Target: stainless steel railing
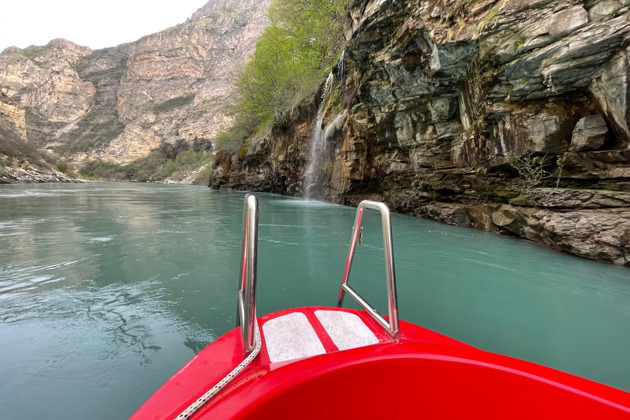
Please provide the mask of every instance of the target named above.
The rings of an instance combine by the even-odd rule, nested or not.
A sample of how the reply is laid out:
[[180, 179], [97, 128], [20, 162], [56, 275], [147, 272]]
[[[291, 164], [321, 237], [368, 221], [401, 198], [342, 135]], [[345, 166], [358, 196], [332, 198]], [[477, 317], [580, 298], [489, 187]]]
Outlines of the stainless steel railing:
[[[338, 306], [342, 306], [345, 293], [353, 297], [366, 312], [395, 340], [399, 335], [399, 325], [392, 236], [390, 214], [388, 207], [383, 203], [366, 200], [361, 202], [358, 206], [345, 268], [338, 299]], [[389, 321], [379, 314], [377, 310], [358, 294], [348, 283], [350, 273], [356, 247], [361, 241], [363, 229], [361, 223], [366, 208], [380, 211], [382, 228], [385, 259], [386, 281], [388, 301]], [[243, 217], [243, 235], [241, 265], [238, 293], [237, 312], [237, 326], [241, 325], [241, 335], [245, 354], [251, 353], [255, 346], [256, 298], [257, 264], [258, 232], [258, 202], [255, 196], [248, 194], [245, 198]]]
[[245, 354], [251, 353], [255, 346], [256, 301], [255, 298], [256, 291], [257, 269], [258, 225], [258, 202], [255, 196], [248, 194], [245, 198], [245, 202], [243, 214], [243, 236], [241, 264], [237, 308], [237, 326], [241, 325], [241, 332], [243, 347]]
[[[338, 307], [342, 306], [345, 294], [348, 293], [381, 327], [385, 329], [389, 336], [394, 339], [399, 338], [399, 324], [394, 262], [390, 212], [388, 208], [384, 203], [366, 200], [364, 200], [358, 206], [350, 243], [345, 269], [340, 289], [338, 301]], [[355, 251], [356, 245], [361, 242], [363, 230], [361, 223], [365, 209], [371, 209], [379, 211], [381, 215], [382, 232], [385, 257], [386, 282], [388, 299], [389, 321], [387, 321], [377, 310], [364, 299], [353, 289], [349, 286], [348, 282]]]

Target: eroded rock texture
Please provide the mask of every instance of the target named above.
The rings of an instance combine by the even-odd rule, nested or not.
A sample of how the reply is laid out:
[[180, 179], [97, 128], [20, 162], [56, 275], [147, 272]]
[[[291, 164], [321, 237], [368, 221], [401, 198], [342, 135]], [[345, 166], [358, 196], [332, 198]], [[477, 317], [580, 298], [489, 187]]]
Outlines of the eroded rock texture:
[[96, 51], [59, 39], [51, 41], [48, 45], [21, 49], [9, 47], [0, 56], [0, 91], [20, 107], [25, 116], [26, 136], [37, 147], [53, 150], [75, 164], [96, 158], [122, 165], [143, 156], [164, 142], [212, 140], [216, 132], [232, 124], [228, 106], [232, 102], [236, 67], [245, 61], [254, 49], [256, 41], [267, 25], [266, 12], [270, 0], [213, 0], [198, 10], [187, 22], [128, 44]]
[[292, 122], [275, 127], [270, 137], [251, 141], [246, 155], [217, 158], [211, 186], [222, 188], [238, 188], [302, 195], [314, 122], [320, 105], [325, 111], [322, 128], [326, 134], [326, 146], [319, 151], [328, 157], [320, 172], [324, 185], [320, 198], [355, 205], [363, 198], [382, 199], [397, 211], [458, 225], [511, 234], [544, 243], [554, 249], [630, 266], [630, 209], [626, 192], [630, 191], [629, 58], [630, 14], [626, 0], [583, 1], [461, 0], [405, 1], [363, 0], [354, 2], [346, 26], [347, 47], [334, 72], [333, 89], [320, 104], [321, 93], [288, 118]]

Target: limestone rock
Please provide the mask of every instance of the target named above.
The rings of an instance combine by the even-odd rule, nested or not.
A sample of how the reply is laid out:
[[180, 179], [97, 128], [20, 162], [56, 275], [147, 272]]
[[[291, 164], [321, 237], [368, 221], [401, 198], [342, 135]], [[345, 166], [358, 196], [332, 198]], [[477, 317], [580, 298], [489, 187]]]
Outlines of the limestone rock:
[[503, 207], [496, 211], [492, 213], [492, 221], [495, 225], [499, 227], [503, 227], [508, 226], [514, 222], [516, 218], [514, 214], [511, 212], [507, 206], [503, 206]]
[[571, 209], [584, 209], [607, 208], [630, 207], [630, 192], [624, 191], [596, 190], [583, 189], [534, 188], [528, 194], [529, 198], [535, 202], [537, 206], [546, 208]]
[[[458, 0], [388, 2], [383, 0], [358, 0], [352, 3], [346, 26], [345, 75], [335, 94], [353, 100], [345, 103], [343, 127], [335, 127], [327, 162], [322, 165], [326, 199], [351, 205], [366, 197], [380, 197], [397, 211], [461, 226], [471, 226], [534, 240], [564, 252], [628, 265], [628, 195], [630, 189], [629, 66], [630, 12], [626, 1], [612, 0], [573, 1], [549, 0], [540, 1]], [[291, 121], [275, 128], [251, 156], [237, 157], [230, 176], [221, 178], [220, 188], [266, 188], [270, 191], [298, 196], [319, 99], [307, 98]], [[544, 175], [523, 192], [523, 176], [513, 166], [515, 158], [541, 163]], [[258, 176], [267, 176], [267, 186]]]
[[630, 72], [628, 71], [629, 63], [628, 58], [629, 50], [625, 49], [616, 54], [607, 64], [602, 67], [601, 74], [592, 80], [589, 86], [589, 90], [594, 96], [604, 115], [609, 122], [615, 135], [614, 140], [620, 148], [630, 148], [630, 129], [628, 117], [630, 114], [630, 94], [629, 83]]
[[471, 226], [475, 228], [491, 232], [496, 232], [497, 230], [494, 223], [492, 207], [491, 209], [489, 206], [481, 205], [472, 205], [467, 207], [467, 214], [471, 222]]
[[268, 23], [266, 10], [271, 0], [212, 0], [202, 7], [186, 22], [131, 43], [96, 51], [60, 39], [54, 40], [44, 47], [34, 46], [25, 49], [7, 48], [0, 56], [0, 89], [24, 111], [28, 139], [38, 146], [57, 151], [78, 162], [97, 158], [122, 165], [144, 155], [164, 142], [174, 143], [179, 140], [211, 142], [218, 131], [233, 123], [227, 107], [232, 101], [237, 68], [254, 50], [256, 41]]
[[61, 172], [52, 169], [32, 168], [27, 169], [21, 168], [11, 168], [5, 167], [0, 172], [0, 184], [12, 184], [35, 183], [82, 183], [86, 181], [72, 178]]
[[424, 212], [433, 219], [454, 226], [467, 227], [471, 226], [471, 221], [466, 210], [465, 206], [451, 203], [431, 203], [426, 206]]
[[564, 167], [564, 171], [566, 175], [576, 179], [592, 179], [609, 180], [613, 186], [617, 181], [622, 182], [624, 178], [628, 178], [628, 174], [630, 174], [630, 151], [623, 151], [611, 150], [609, 151], [571, 152], [565, 154], [566, 160]]
[[[519, 226], [508, 225], [502, 226], [513, 233], [545, 244], [554, 249], [586, 257], [599, 259], [622, 265], [630, 266], [630, 209], [581, 210], [570, 212], [560, 212], [549, 210], [539, 210], [532, 213], [519, 213], [523, 221]], [[518, 213], [520, 211], [514, 207], [513, 211]]]
[[557, 139], [556, 133], [561, 130], [557, 115], [543, 115], [545, 114], [535, 116], [526, 120], [526, 128], [530, 146], [528, 149], [533, 152], [557, 151], [561, 151], [562, 147], [558, 150], [557, 144], [554, 144], [554, 139]]
[[12, 133], [15, 133], [15, 137], [20, 140], [25, 142], [27, 139], [25, 115], [24, 109], [6, 97], [0, 92], [0, 110], [0, 119], [3, 120], [3, 124], [10, 125]]
[[602, 147], [608, 133], [606, 122], [600, 114], [585, 117], [579, 120], [574, 130], [569, 151], [577, 151], [596, 150]]
[[621, 1], [615, 0], [605, 0], [595, 4], [589, 9], [588, 14], [591, 21], [606, 19], [614, 14], [621, 9], [622, 5]]
[[32, 46], [24, 50], [11, 49], [0, 54], [0, 84], [3, 88], [3, 92], [16, 102], [24, 106], [33, 108], [40, 115], [52, 123], [68, 123], [82, 117], [94, 101], [95, 89], [91, 83], [81, 80], [78, 75], [75, 66], [81, 58], [90, 54], [91, 50], [61, 39], [55, 39], [43, 47]]

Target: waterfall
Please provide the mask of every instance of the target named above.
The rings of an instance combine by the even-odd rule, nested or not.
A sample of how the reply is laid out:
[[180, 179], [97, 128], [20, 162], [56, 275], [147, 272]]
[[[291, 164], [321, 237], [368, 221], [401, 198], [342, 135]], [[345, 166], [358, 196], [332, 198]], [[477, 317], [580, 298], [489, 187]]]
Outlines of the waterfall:
[[345, 49], [344, 49], [341, 54], [338, 64], [338, 78], [341, 84], [343, 85], [344, 76], [345, 68]]
[[334, 134], [336, 130], [340, 129], [339, 124], [341, 120], [345, 118], [343, 113], [340, 113], [334, 118], [332, 122], [327, 125], [323, 133], [323, 139], [327, 139], [331, 138]]
[[311, 146], [309, 155], [308, 166], [305, 172], [304, 179], [304, 198], [308, 200], [315, 198], [319, 198], [321, 194], [321, 186], [318, 181], [323, 172], [321, 162], [321, 152], [324, 147], [324, 130], [322, 129], [322, 125], [324, 114], [323, 109], [323, 105], [321, 105], [318, 111], [317, 118], [311, 134]]
[[334, 75], [331, 71], [328, 76], [325, 83], [324, 91], [322, 95], [322, 101], [320, 105], [320, 111], [321, 113], [323, 107], [324, 107], [326, 100], [329, 96], [332, 91], [334, 78]]
[[323, 152], [325, 147], [324, 140], [324, 130], [322, 126], [326, 101], [332, 90], [334, 76], [332, 71], [327, 78], [322, 96], [322, 100], [319, 107], [316, 120], [311, 135], [311, 144], [307, 168], [304, 175], [304, 198], [308, 200], [313, 199], [321, 198], [323, 183], [322, 175], [323, 175]]

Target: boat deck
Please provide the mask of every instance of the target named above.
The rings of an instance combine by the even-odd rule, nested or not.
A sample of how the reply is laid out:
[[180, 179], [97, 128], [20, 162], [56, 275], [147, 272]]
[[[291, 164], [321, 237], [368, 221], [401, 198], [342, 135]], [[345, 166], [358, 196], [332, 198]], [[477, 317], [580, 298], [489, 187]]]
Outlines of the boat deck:
[[[260, 317], [262, 347], [258, 356], [237, 378], [190, 418], [194, 419], [329, 418], [367, 418], [406, 419], [427, 416], [431, 418], [470, 418], [470, 412], [483, 413], [485, 418], [588, 418], [630, 419], [630, 394], [616, 389], [535, 364], [486, 352], [421, 327], [400, 321], [400, 338], [393, 340], [362, 311], [340, 308], [308, 307], [285, 310]], [[182, 368], [153, 395], [132, 418], [132, 420], [173, 419], [243, 360], [241, 330], [236, 328], [209, 345]]]
[[[393, 340], [363, 311], [340, 308], [318, 307], [303, 307], [276, 312], [258, 318], [261, 332], [261, 353], [238, 377], [235, 382], [227, 386], [216, 399], [208, 403], [194, 418], [204, 418], [201, 413], [221, 405], [234, 391], [256, 378], [271, 379], [270, 371], [311, 358], [319, 358], [330, 353], [343, 353], [364, 347], [390, 347]], [[206, 391], [219, 381], [243, 360], [243, 347], [239, 328], [235, 328], [209, 345], [176, 373], [145, 404], [131, 419], [153, 419], [156, 412], [164, 413], [161, 418], [174, 418]], [[401, 340], [410, 340], [430, 345], [452, 346], [467, 349], [472, 347], [432, 331], [401, 321]]]
[[[384, 342], [386, 338], [369, 328], [359, 316], [350, 312], [320, 309], [313, 311], [309, 310], [293, 311], [266, 321], [262, 326], [264, 347], [271, 363], [281, 362], [305, 357], [309, 357], [340, 350], [345, 350]], [[381, 336], [380, 341], [377, 335]]]
[[[483, 351], [419, 326], [399, 320], [389, 211], [384, 204], [364, 200], [358, 207], [337, 307], [314, 307], [287, 309], [260, 317], [256, 316], [255, 293], [256, 288], [257, 204], [255, 197], [246, 196], [242, 262], [237, 304], [240, 328], [235, 328], [209, 345], [176, 373], [137, 411], [131, 420], [166, 419], [351, 419], [406, 419], [427, 418], [438, 419], [471, 418], [498, 419], [566, 418], [579, 419], [630, 419], [630, 394], [595, 382], [528, 362]], [[355, 249], [362, 241], [361, 220], [367, 207], [381, 212], [389, 316], [382, 316], [347, 283]], [[345, 294], [349, 294], [364, 310], [360, 311], [341, 308]]]

